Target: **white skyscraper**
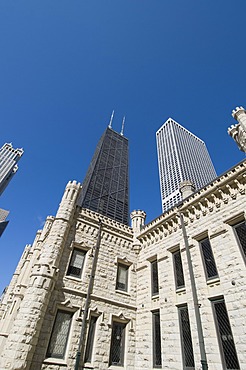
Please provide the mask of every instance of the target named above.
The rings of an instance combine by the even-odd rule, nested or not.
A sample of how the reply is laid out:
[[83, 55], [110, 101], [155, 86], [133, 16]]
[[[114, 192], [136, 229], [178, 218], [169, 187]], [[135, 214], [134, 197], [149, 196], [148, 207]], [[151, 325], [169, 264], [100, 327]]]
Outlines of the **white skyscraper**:
[[189, 180], [193, 182], [196, 189], [203, 187], [217, 176], [212, 162], [205, 144], [203, 141], [176, 122], [173, 119], [169, 118], [156, 133], [159, 171], [161, 194], [163, 212], [179, 202], [181, 199], [181, 194], [179, 190], [179, 184], [184, 181]]
[[23, 153], [23, 149], [15, 149], [13, 148], [11, 143], [5, 143], [0, 150], [0, 195], [4, 190], [16, 172], [17, 172], [18, 168], [17, 164], [16, 164], [21, 157]]

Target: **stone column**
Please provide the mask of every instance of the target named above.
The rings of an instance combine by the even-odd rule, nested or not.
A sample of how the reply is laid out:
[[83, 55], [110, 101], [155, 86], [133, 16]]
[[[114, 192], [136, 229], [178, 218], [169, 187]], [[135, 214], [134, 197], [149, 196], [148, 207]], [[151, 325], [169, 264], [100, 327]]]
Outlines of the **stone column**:
[[49, 233], [45, 239], [40, 252], [40, 258], [36, 260], [31, 272], [28, 286], [4, 348], [2, 356], [0, 360], [0, 369], [29, 370], [31, 364], [34, 351], [37, 344], [45, 313], [56, 281], [59, 265], [67, 235], [69, 231], [76, 207], [76, 202], [80, 188], [80, 184], [73, 181], [67, 185], [56, 216], [52, 223]]

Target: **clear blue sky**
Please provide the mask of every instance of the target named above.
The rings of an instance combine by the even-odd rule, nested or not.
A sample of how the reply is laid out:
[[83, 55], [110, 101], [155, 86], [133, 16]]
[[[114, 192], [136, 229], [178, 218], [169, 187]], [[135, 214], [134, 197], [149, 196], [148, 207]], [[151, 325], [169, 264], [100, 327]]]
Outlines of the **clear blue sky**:
[[227, 128], [235, 122], [231, 116], [231, 110], [238, 105], [246, 106], [246, 71], [245, 24], [246, 0], [203, 1], [191, 0], [113, 0], [38, 0], [9, 0], [0, 2], [0, 99], [1, 145], [11, 141], [15, 147], [23, 147], [25, 152], [19, 164], [19, 170], [0, 200], [0, 207], [10, 210], [10, 222], [0, 241], [0, 291], [8, 284], [25, 245], [33, 241], [36, 231], [41, 228], [47, 215], [55, 215], [66, 183], [70, 180], [82, 181], [98, 140], [108, 124], [112, 110], [116, 110], [113, 129], [120, 132], [122, 117], [126, 115], [125, 135], [130, 141], [130, 191], [131, 209], [142, 209], [147, 212], [149, 221], [161, 214], [161, 207], [155, 138], [155, 132], [170, 116], [205, 141], [218, 174], [222, 173], [245, 157], [227, 133]]

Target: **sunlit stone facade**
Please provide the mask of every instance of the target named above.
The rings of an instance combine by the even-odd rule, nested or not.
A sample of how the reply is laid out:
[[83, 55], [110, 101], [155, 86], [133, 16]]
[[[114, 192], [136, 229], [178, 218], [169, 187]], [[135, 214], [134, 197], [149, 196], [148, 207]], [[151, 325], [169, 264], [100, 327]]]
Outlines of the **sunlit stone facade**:
[[[209, 369], [214, 370], [246, 368], [245, 279], [245, 177], [246, 163], [245, 160], [202, 189], [186, 198], [180, 206], [173, 208], [148, 224], [144, 225], [145, 213], [137, 210], [132, 213], [132, 228], [94, 212], [75, 206], [82, 187], [77, 182], [69, 182], [66, 188], [56, 216], [49, 216], [42, 230], [38, 231], [32, 246], [26, 246], [9, 286], [2, 298], [0, 316], [0, 369], [56, 370], [73, 369], [81, 335], [84, 314], [87, 300], [88, 312], [82, 337], [82, 352], [80, 368], [89, 369], [145, 369], [162, 368], [166, 369], [201, 368], [198, 331], [184, 236], [182, 231], [180, 214], [183, 218], [191, 257], [200, 314], [206, 357]], [[95, 272], [92, 290], [88, 290], [93, 264]], [[224, 333], [218, 325], [221, 320], [226, 328]], [[230, 344], [225, 351], [225, 341]]]

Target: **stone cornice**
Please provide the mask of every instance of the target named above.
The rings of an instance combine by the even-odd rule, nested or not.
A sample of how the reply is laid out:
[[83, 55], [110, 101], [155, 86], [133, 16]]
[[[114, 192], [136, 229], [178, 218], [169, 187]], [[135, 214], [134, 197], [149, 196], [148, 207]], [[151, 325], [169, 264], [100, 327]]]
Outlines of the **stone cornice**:
[[107, 233], [119, 238], [121, 237], [122, 238], [126, 239], [130, 242], [132, 242], [133, 238], [133, 231], [131, 227], [118, 222], [107, 217], [87, 209], [83, 208], [78, 208], [78, 211], [76, 215], [77, 224], [82, 223], [87, 225], [87, 228], [93, 228], [97, 230], [99, 222], [101, 221], [103, 225], [103, 229], [102, 236], [104, 237]]
[[158, 241], [181, 228], [179, 218], [179, 212], [183, 213], [185, 225], [187, 225], [202, 217], [214, 212], [237, 197], [245, 194], [246, 186], [246, 160], [244, 160], [230, 170], [218, 177], [212, 182], [187, 198], [175, 207], [171, 209], [143, 227], [138, 237], [138, 238], [142, 244], [149, 244]]

